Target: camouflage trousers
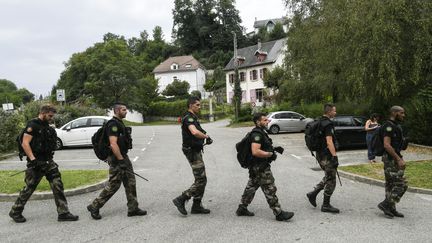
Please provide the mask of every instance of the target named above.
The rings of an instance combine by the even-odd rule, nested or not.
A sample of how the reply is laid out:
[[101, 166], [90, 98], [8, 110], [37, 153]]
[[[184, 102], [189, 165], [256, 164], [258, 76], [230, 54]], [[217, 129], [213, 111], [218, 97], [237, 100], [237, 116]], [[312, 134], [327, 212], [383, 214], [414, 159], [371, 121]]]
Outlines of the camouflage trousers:
[[109, 156], [108, 160], [109, 168], [109, 178], [108, 183], [96, 199], [92, 202], [92, 206], [97, 209], [103, 207], [108, 200], [117, 192], [123, 182], [124, 189], [126, 194], [128, 211], [130, 212], [136, 210], [138, 206], [136, 187], [136, 181], [135, 176], [132, 172], [133, 172], [133, 168], [132, 164], [130, 160], [127, 156], [124, 156], [124, 163], [126, 163], [126, 169], [121, 169], [116, 161], [114, 156]]
[[241, 199], [241, 203], [245, 205], [249, 205], [252, 201], [258, 188], [261, 187], [262, 190], [270, 207], [273, 211], [274, 215], [278, 215], [282, 210], [277, 197], [276, 194], [277, 189], [275, 185], [275, 180], [269, 166], [262, 168], [258, 165], [252, 166], [249, 170], [249, 180], [244, 191]]
[[336, 185], [336, 169], [331, 165], [331, 161], [330, 160], [329, 155], [323, 154], [318, 154], [317, 152], [317, 159], [321, 168], [325, 173], [325, 174], [322, 180], [316, 185], [315, 189], [320, 190], [324, 189], [324, 194], [328, 196], [332, 195], [335, 189]]
[[25, 173], [25, 180], [26, 186], [21, 190], [17, 199], [11, 210], [15, 215], [23, 212], [25, 205], [35, 190], [43, 177], [45, 176], [48, 181], [50, 186], [53, 193], [54, 199], [57, 209], [58, 214], [61, 214], [69, 212], [67, 201], [64, 194], [64, 188], [63, 183], [61, 179], [61, 174], [58, 169], [58, 165], [52, 160], [49, 160], [44, 168], [29, 168]]
[[384, 164], [385, 186], [385, 197], [388, 202], [392, 204], [398, 203], [406, 191], [408, 187], [407, 182], [404, 176], [404, 170], [399, 170], [397, 163], [391, 156], [384, 152], [382, 159]]
[[205, 166], [202, 156], [202, 151], [195, 151], [189, 148], [182, 147], [182, 150], [188, 161], [192, 169], [193, 174], [194, 178], [194, 183], [190, 187], [190, 188], [184, 191], [182, 194], [189, 198], [193, 197], [196, 200], [201, 200], [204, 194], [207, 181]]

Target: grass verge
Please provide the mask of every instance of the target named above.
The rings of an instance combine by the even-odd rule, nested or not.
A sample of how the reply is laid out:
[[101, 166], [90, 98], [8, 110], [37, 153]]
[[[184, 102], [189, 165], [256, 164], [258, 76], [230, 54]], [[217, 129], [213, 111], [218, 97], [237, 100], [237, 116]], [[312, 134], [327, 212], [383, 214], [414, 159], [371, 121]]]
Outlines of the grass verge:
[[180, 124], [176, 121], [156, 121], [141, 123], [133, 122], [125, 120], [124, 119], [124, 124], [127, 126], [147, 126], [164, 125], [173, 125]]
[[[67, 170], [61, 172], [62, 179], [65, 189], [71, 189], [76, 188], [81, 186], [94, 184], [108, 178], [108, 170]], [[24, 181], [25, 173], [22, 173], [12, 177], [9, 176], [19, 171], [13, 170], [6, 170], [4, 171], [0, 171], [0, 193], [5, 193], [10, 194], [19, 192], [25, 185]], [[44, 177], [39, 184], [36, 191], [49, 191], [51, 190], [48, 182], [45, 177]]]
[[253, 127], [255, 126], [253, 122], [252, 121], [248, 121], [246, 122], [230, 123], [227, 127], [233, 128], [244, 127]]
[[[432, 189], [432, 181], [429, 176], [432, 174], [432, 160], [428, 160], [426, 161], [415, 161], [407, 162], [405, 174], [408, 182], [409, 182], [409, 186], [430, 189]], [[384, 180], [383, 163], [377, 163], [373, 164], [368, 164], [345, 166], [340, 166], [339, 169], [343, 171], [368, 177], [380, 180]]]

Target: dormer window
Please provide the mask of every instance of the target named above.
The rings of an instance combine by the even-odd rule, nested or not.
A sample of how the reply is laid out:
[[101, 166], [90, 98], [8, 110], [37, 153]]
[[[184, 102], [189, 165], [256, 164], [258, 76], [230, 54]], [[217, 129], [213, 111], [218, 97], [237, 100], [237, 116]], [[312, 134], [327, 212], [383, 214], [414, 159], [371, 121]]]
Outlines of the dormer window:
[[191, 68], [193, 66], [191, 64], [187, 64], [186, 63], [185, 68]]
[[268, 52], [257, 50], [254, 55], [256, 56], [259, 62], [261, 62], [265, 60], [268, 54], [266, 53]]
[[173, 63], [171, 66], [171, 70], [177, 70], [178, 68], [178, 64], [177, 63]]

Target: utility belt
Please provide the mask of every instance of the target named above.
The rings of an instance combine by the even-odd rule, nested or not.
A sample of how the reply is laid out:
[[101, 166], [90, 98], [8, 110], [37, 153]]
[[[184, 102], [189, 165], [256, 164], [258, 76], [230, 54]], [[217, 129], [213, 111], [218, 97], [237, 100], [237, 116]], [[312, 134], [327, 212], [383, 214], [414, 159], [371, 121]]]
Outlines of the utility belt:
[[203, 150], [203, 146], [201, 145], [194, 146], [188, 145], [184, 145], [184, 143], [182, 146], [182, 150], [185, 152], [199, 152]]

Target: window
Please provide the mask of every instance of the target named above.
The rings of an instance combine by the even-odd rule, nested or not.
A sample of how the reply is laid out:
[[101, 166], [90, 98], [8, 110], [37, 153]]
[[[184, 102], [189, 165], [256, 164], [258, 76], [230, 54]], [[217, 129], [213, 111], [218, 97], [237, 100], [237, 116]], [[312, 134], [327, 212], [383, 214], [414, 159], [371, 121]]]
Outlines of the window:
[[353, 123], [351, 117], [338, 117], [334, 118], [334, 122], [333, 120], [335, 126], [353, 126]]
[[178, 81], [178, 77], [176, 76], [174, 76], [173, 79], [173, 81]]
[[250, 80], [257, 80], [257, 70], [253, 70], [251, 71], [250, 72]]
[[288, 119], [292, 118], [292, 117], [291, 113], [281, 113], [280, 115], [282, 116], [279, 118], [284, 119]]
[[245, 72], [240, 72], [240, 81], [245, 81], [246, 80], [246, 76], [245, 78], [246, 74]]
[[266, 68], [262, 68], [264, 69], [260, 69], [260, 78], [263, 80], [264, 79], [266, 74], [267, 74], [268, 69]]
[[229, 74], [229, 82], [232, 83], [234, 82], [234, 74]]
[[174, 63], [171, 65], [171, 70], [177, 70], [178, 68], [178, 64]]
[[88, 119], [80, 119], [76, 121], [71, 124], [71, 129], [77, 128], [86, 127]]
[[257, 89], [255, 90], [256, 94], [256, 101], [261, 102], [263, 102], [263, 89]]
[[187, 64], [186, 63], [185, 68], [191, 68], [193, 66], [191, 64]]
[[292, 117], [290, 118], [295, 119], [300, 119], [298, 120], [302, 119], [302, 116], [298, 114], [294, 113], [291, 113]]
[[91, 126], [102, 126], [104, 124], [105, 120], [106, 119], [100, 118], [91, 118], [90, 125]]

